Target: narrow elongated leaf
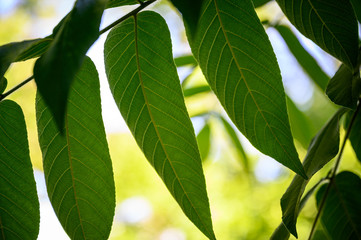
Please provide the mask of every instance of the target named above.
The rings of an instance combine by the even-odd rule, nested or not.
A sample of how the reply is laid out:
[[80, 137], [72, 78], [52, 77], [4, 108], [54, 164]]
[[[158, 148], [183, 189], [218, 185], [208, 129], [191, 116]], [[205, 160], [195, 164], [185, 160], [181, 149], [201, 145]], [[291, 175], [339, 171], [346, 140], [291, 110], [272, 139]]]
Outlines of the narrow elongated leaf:
[[253, 3], [255, 8], [260, 7], [266, 4], [267, 3], [273, 1], [271, 0], [252, 0]]
[[164, 19], [156, 13], [147, 11], [139, 14], [135, 17], [128, 19], [112, 30], [109, 34], [105, 44], [105, 63], [106, 71], [112, 93], [120, 111], [138, 144], [169, 190], [190, 220], [210, 239], [215, 239], [213, 231], [205, 182], [199, 153], [193, 128], [186, 109], [180, 83], [172, 55], [172, 48], [170, 38], [170, 34]]
[[211, 140], [211, 132], [209, 123], [206, 123], [205, 125], [198, 134], [197, 136], [197, 140], [199, 148], [202, 161], [205, 161], [207, 158], [210, 152]]
[[[349, 139], [356, 155], [360, 163], [361, 163], [361, 122], [361, 112], [359, 111], [354, 121], [350, 134]], [[351, 116], [347, 119], [350, 120]], [[348, 122], [347, 126], [349, 124], [349, 120]]]
[[205, 86], [199, 86], [195, 87], [187, 88], [183, 90], [184, 94], [185, 97], [189, 97], [193, 96], [197, 94], [203, 93], [207, 93], [211, 91], [210, 87], [207, 85], [203, 85]]
[[361, 23], [361, 1], [357, 0], [350, 0], [350, 1], [352, 5], [354, 10], [359, 22]]
[[260, 151], [274, 158], [281, 163], [306, 178], [307, 178], [294, 146], [287, 113], [285, 96], [278, 65], [269, 40], [255, 12], [251, 0], [221, 0], [206, 0], [204, 4], [197, 32], [194, 41], [190, 41], [192, 50], [208, 82], [228, 114], [237, 127], [249, 140]]
[[5, 90], [7, 86], [7, 79], [5, 77], [1, 77], [3, 78], [0, 78], [0, 94], [2, 94]]
[[39, 230], [40, 216], [39, 205], [32, 165], [30, 160], [27, 134], [24, 116], [20, 107], [15, 102], [8, 100], [0, 101], [0, 239], [5, 240], [33, 240], [37, 239]]
[[181, 56], [174, 59], [176, 66], [178, 67], [190, 65], [196, 66], [198, 64], [194, 57], [192, 55], [189, 55], [185, 56]]
[[[340, 119], [347, 110], [343, 107], [335, 113], [335, 114], [318, 133], [312, 140], [305, 158], [303, 164], [309, 179], [326, 164], [338, 153], [339, 145], [339, 131]], [[299, 176], [296, 175], [293, 179], [290, 185], [281, 199], [282, 217], [282, 221], [289, 231], [292, 234], [297, 238], [296, 224], [300, 206], [300, 200], [307, 184], [309, 180], [305, 180]]]
[[34, 75], [38, 90], [54, 115], [59, 129], [63, 129], [65, 117], [67, 99], [70, 87], [75, 75], [80, 67], [87, 51], [94, 42], [99, 37], [99, 27], [101, 18], [106, 4], [106, 0], [91, 0], [87, 1], [77, 0], [71, 12], [60, 26], [58, 31], [47, 52], [38, 59], [34, 67]]
[[171, 1], [174, 5], [181, 13], [183, 17], [184, 23], [187, 30], [190, 31], [191, 35], [194, 35], [198, 26], [198, 22], [200, 15], [202, 4], [206, 0], [196, 0], [198, 1], [190, 0], [171, 0]]
[[45, 53], [53, 39], [52, 39], [51, 35], [50, 37], [44, 38], [37, 41], [28, 48], [21, 52], [22, 53], [18, 55], [15, 61], [17, 62], [22, 61], [23, 61], [38, 57]]
[[39, 141], [43, 156], [43, 163], [46, 182], [49, 198], [61, 224], [71, 239], [107, 239], [111, 229], [115, 206], [115, 191], [112, 168], [101, 114], [100, 95], [100, 89], [98, 75], [94, 65], [89, 58], [86, 58], [71, 87], [68, 102], [68, 110], [65, 118], [64, 135], [60, 134], [53, 116], [38, 92], [37, 96], [36, 109]]
[[353, 109], [355, 109], [357, 105], [358, 97], [360, 95], [361, 87], [361, 80], [356, 75], [354, 76], [352, 72], [346, 65], [342, 64], [336, 73], [331, 79], [327, 86], [326, 93], [329, 98], [335, 103], [339, 105]]
[[276, 0], [283, 11], [293, 25], [304, 35], [313, 41], [324, 50], [333, 56], [345, 63], [350, 69], [354, 69], [357, 63], [358, 43], [358, 30], [357, 21], [353, 10], [349, 0]]
[[221, 121], [226, 131], [229, 136], [232, 143], [236, 149], [238, 156], [242, 163], [244, 168], [247, 172], [250, 170], [249, 167], [249, 160], [239, 139], [234, 129], [226, 119], [220, 115], [219, 116]]
[[[340, 172], [330, 184], [332, 184], [326, 200], [322, 214], [320, 219], [325, 229], [332, 238], [334, 240], [346, 240], [361, 239], [361, 178], [352, 172]], [[327, 187], [327, 183], [319, 189], [316, 195], [317, 205], [319, 206]]]
[[108, 0], [106, 7], [107, 8], [111, 8], [123, 6], [128, 5], [140, 4], [138, 3], [143, 2], [143, 0], [138, 0], [140, 1], [136, 0]]
[[313, 82], [324, 91], [330, 78], [321, 68], [318, 64], [316, 60], [306, 51], [292, 31], [289, 27], [282, 25], [276, 25], [275, 28], [280, 34], [284, 40], [287, 45], [289, 49], [303, 69], [313, 81]]

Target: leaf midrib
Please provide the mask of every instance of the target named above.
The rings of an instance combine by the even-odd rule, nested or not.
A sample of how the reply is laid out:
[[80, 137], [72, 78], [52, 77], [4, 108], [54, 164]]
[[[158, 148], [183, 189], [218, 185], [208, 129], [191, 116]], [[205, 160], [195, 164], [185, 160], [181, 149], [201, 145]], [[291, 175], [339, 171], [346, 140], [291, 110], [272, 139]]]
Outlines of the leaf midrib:
[[[291, 157], [280, 142], [273, 131], [265, 117], [262, 111], [258, 105], [252, 92], [248, 85], [248, 84], [239, 64], [229, 40], [225, 30], [224, 25], [220, 16], [220, 10], [217, 3], [217, 0], [213, 0], [215, 5], [215, 7], [222, 31], [225, 38], [227, 44], [229, 48], [235, 63], [236, 63], [237, 67], [246, 86], [248, 92], [252, 98], [256, 106], [258, 111], [264, 120], [268, 128], [278, 143], [289, 158], [289, 159], [293, 159]], [[292, 163], [296, 168], [300, 170], [297, 166], [292, 162]]]
[[[65, 128], [67, 144], [68, 155], [70, 168], [72, 184], [75, 202], [79, 219], [80, 224], [82, 231], [83, 238], [86, 239], [85, 233], [84, 231], [83, 222], [80, 215], [80, 211], [79, 207], [78, 200], [75, 187], [75, 180], [73, 170], [72, 156], [70, 148], [70, 142], [69, 129], [68, 120], [68, 116], [66, 113], [65, 118]], [[72, 233], [75, 234], [75, 233], [76, 232]]]
[[137, 15], [134, 15], [134, 20], [135, 32], [134, 30], [135, 38], [135, 43], [136, 59], [137, 69], [139, 77], [141, 87], [144, 98], [152, 124], [154, 127], [155, 131], [167, 160], [169, 160], [168, 161], [175, 176], [185, 195], [192, 207], [197, 216], [202, 224], [204, 228], [208, 233], [209, 237], [213, 236], [213, 232], [209, 232], [209, 230], [204, 223], [202, 218], [201, 218], [189, 197], [182, 184], [179, 177], [176, 172], [167, 152], [164, 144], [154, 120], [150, 107], [149, 101], [148, 101], [142, 76], [141, 71], [139, 58], [138, 43], [138, 30]]

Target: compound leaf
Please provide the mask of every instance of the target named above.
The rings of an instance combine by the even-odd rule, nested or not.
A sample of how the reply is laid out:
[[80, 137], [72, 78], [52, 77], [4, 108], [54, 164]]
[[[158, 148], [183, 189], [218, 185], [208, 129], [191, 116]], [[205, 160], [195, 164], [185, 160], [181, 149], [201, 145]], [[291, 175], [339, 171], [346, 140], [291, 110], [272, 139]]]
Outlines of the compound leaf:
[[360, 177], [353, 173], [344, 171], [338, 174], [332, 182], [322, 186], [316, 194], [317, 206], [319, 207], [328, 184], [332, 184], [327, 196], [320, 220], [321, 220], [324, 229], [333, 240], [344, 240], [361, 239], [361, 181]]
[[109, 33], [105, 46], [105, 63], [106, 71], [112, 93], [120, 111], [138, 144], [149, 161], [163, 180], [169, 190], [190, 220], [210, 239], [215, 239], [213, 231], [209, 206], [202, 166], [193, 127], [186, 109], [180, 83], [172, 55], [172, 48], [169, 31], [163, 18], [154, 12], [146, 11], [123, 22]]
[[345, 63], [350, 69], [354, 69], [357, 65], [358, 47], [358, 26], [354, 11], [349, 0], [276, 0], [283, 11], [293, 25], [304, 35], [313, 41], [324, 50], [333, 56]]
[[34, 176], [29, 154], [28, 140], [24, 116], [20, 106], [10, 100], [5, 100], [0, 102], [0, 196], [0, 239], [5, 240], [33, 240], [37, 239], [39, 229], [40, 217], [39, 204]]
[[284, 90], [278, 65], [272, 48], [266, 33], [256, 14], [251, 0], [206, 0], [203, 6], [196, 35], [189, 39], [195, 39], [190, 44], [195, 57], [198, 61], [203, 72], [208, 82], [233, 122], [237, 127], [249, 140], [252, 144], [262, 152], [270, 156], [297, 173], [307, 178], [295, 148], [289, 124]]
[[37, 94], [36, 109], [39, 141], [43, 156], [43, 165], [49, 198], [61, 224], [71, 239], [108, 239], [113, 220], [115, 205], [115, 191], [112, 168], [101, 113], [99, 79], [95, 66], [89, 58], [84, 59], [81, 69], [77, 74], [70, 90], [68, 101], [68, 110], [65, 116], [65, 124], [62, 136], [57, 126], [54, 117], [39, 93]]
[[62, 130], [64, 125], [67, 99], [72, 82], [84, 59], [87, 51], [94, 42], [99, 37], [99, 27], [102, 15], [106, 4], [106, 0], [91, 0], [87, 1], [77, 0], [70, 14], [60, 24], [55, 36], [46, 53], [41, 56], [36, 62], [34, 69], [34, 75], [38, 90], [54, 116], [59, 129]]

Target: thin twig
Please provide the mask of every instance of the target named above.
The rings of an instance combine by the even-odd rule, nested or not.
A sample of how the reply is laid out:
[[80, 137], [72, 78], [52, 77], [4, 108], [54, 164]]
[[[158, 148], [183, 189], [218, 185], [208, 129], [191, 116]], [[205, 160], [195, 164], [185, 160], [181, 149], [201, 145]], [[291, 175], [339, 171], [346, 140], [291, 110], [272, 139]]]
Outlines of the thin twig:
[[316, 229], [317, 223], [321, 215], [323, 209], [325, 205], [327, 197], [334, 181], [335, 176], [337, 172], [346, 143], [347, 140], [349, 136], [353, 125], [355, 121], [356, 117], [360, 111], [361, 107], [361, 99], [359, 99], [359, 103], [357, 108], [355, 112], [353, 114], [351, 120], [347, 129], [346, 134], [343, 140], [341, 148], [337, 158], [334, 166], [329, 175], [328, 173], [329, 182], [326, 189], [319, 206], [317, 214], [314, 220], [308, 240], [311, 240]]
[[[148, 0], [150, 1], [142, 2], [141, 2], [140, 6], [136, 8], [122, 17], [117, 20], [109, 25], [103, 29], [99, 31], [99, 35], [101, 35], [109, 30], [115, 26], [119, 24], [124, 21], [130, 17], [135, 15], [146, 7], [158, 0]], [[33, 75], [28, 78], [10, 90], [2, 94], [0, 94], [0, 101], [7, 97], [9, 95], [23, 86], [27, 83], [34, 79], [34, 75]]]

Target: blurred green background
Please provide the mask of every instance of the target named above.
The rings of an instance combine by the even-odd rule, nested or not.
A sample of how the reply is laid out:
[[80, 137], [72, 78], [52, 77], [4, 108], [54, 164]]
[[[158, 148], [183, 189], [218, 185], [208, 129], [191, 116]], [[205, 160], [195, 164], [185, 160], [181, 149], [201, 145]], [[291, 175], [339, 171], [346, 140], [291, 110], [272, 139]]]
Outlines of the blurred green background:
[[[219, 239], [268, 239], [281, 221], [280, 198], [287, 188], [294, 174], [270, 158], [261, 154], [251, 146], [245, 138], [238, 133], [232, 132], [233, 126], [229, 121], [214, 95], [207, 91], [193, 95], [194, 90], [205, 85], [205, 81], [199, 69], [191, 65], [179, 67], [179, 73], [184, 89], [190, 94], [186, 98], [187, 106], [199, 138], [203, 161], [215, 233]], [[88, 54], [97, 65], [101, 81], [103, 115], [113, 162], [116, 190], [117, 207], [110, 239], [130, 239], [189, 240], [205, 238], [185, 216], [141, 152], [126, 127], [112, 100], [105, 77], [102, 52], [105, 35], [103, 35], [91, 49]], [[306, 155], [307, 142], [337, 109], [322, 91], [302, 69], [277, 31], [270, 27], [267, 32], [274, 47], [281, 69], [286, 92], [292, 101], [289, 105], [292, 130], [296, 138], [295, 142], [301, 159]], [[0, 0], [0, 44], [48, 35], [56, 24], [72, 7], [74, 0]], [[41, 226], [39, 239], [68, 239], [55, 218], [47, 197], [42, 171], [41, 153], [38, 144], [35, 116], [35, 83], [31, 82], [9, 97], [20, 104], [25, 114], [28, 130], [31, 157], [34, 167], [41, 207]], [[190, 54], [180, 15], [167, 1], [161, 1], [151, 7], [166, 19], [172, 34], [174, 57]], [[292, 28], [299, 41], [316, 59], [325, 73], [331, 77], [337, 69], [339, 62], [329, 56], [308, 40], [304, 38]], [[6, 75], [8, 82], [8, 90], [31, 75], [34, 59], [29, 61], [13, 64]], [[268, 24], [280, 23], [290, 26], [276, 4], [272, 2], [256, 9], [260, 19]], [[308, 235], [315, 213], [315, 203], [313, 197], [302, 212], [298, 221], [299, 236], [302, 240]], [[361, 169], [349, 144], [346, 149], [341, 167], [361, 173]], [[102, 26], [106, 25], [130, 11], [134, 7], [123, 7], [106, 11]], [[328, 172], [331, 162], [312, 179], [309, 187]]]

